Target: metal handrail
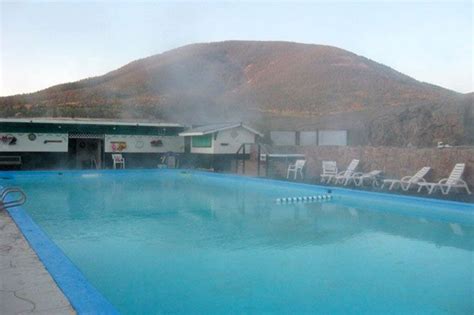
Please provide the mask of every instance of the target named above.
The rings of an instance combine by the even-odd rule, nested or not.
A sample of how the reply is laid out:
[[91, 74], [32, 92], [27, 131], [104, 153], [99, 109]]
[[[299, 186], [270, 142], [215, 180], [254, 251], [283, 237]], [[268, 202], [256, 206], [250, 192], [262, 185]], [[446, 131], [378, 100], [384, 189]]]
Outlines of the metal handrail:
[[[260, 172], [261, 160], [260, 155], [264, 154], [268, 156], [268, 154], [270, 150], [269, 149], [265, 144], [257, 142], [258, 143], [242, 143], [238, 150], [236, 151], [235, 156], [236, 163], [235, 168], [235, 172], [238, 173], [239, 171], [239, 161], [242, 161], [242, 173], [245, 174], [245, 164], [246, 146], [250, 146], [250, 152], [253, 145], [257, 145], [257, 176], [260, 176]], [[240, 153], [242, 156], [240, 160], [239, 158]], [[264, 153], [261, 152], [263, 148]], [[265, 172], [268, 173], [268, 171]]]
[[[17, 187], [7, 187], [0, 191], [0, 207], [5, 209], [22, 205], [26, 202], [27, 198], [26, 193], [25, 195], [24, 191]], [[12, 193], [16, 193], [20, 194], [20, 198], [12, 201], [5, 202], [6, 196]]]
[[[238, 174], [239, 154], [242, 154], [242, 159], [241, 158], [242, 164], [242, 173], [245, 174], [245, 164], [246, 146], [249, 145], [253, 145], [256, 143], [242, 143], [241, 145], [235, 154], [236, 162], [236, 174], [237, 172]], [[241, 152], [242, 150], [242, 153]]]

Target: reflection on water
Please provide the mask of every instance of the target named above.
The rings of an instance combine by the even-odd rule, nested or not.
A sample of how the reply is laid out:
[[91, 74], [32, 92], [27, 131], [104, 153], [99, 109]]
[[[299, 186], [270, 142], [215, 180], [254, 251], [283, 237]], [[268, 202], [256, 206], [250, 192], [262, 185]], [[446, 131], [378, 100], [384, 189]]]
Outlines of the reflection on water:
[[473, 310], [471, 295], [473, 273], [474, 227], [469, 220], [464, 222], [455, 215], [451, 221], [445, 209], [441, 218], [434, 209], [394, 202], [383, 202], [355, 196], [336, 196], [331, 201], [277, 205], [275, 201], [279, 197], [315, 195], [314, 188], [292, 187], [284, 184], [236, 181], [231, 178], [210, 178], [172, 173], [147, 175], [133, 174], [128, 176], [52, 177], [40, 184], [33, 178], [18, 179], [18, 183], [29, 195], [27, 211], [100, 290], [124, 313], [183, 312], [246, 312], [250, 313], [269, 312], [285, 313], [304, 312], [384, 312], [389, 309], [395, 313], [418, 312], [441, 313], [448, 311], [468, 312]]

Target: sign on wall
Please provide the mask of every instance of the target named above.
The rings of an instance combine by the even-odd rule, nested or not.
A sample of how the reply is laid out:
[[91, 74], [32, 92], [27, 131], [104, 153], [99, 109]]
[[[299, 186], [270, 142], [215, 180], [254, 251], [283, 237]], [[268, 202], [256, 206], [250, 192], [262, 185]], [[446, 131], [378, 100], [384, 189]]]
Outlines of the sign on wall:
[[171, 151], [174, 152], [184, 152], [184, 138], [176, 136], [151, 136], [129, 135], [105, 135], [105, 152], [108, 153], [150, 153], [162, 153]]

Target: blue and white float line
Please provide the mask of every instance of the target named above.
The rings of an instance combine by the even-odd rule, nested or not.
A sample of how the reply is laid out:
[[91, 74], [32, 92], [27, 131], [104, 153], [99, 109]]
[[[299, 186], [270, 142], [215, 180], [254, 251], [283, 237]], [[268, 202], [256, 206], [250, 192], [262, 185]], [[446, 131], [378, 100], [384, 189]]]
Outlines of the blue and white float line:
[[330, 200], [332, 199], [332, 195], [330, 194], [320, 194], [322, 195], [304, 196], [292, 197], [288, 197], [276, 198], [276, 203], [279, 204], [297, 203], [302, 202], [314, 202]]

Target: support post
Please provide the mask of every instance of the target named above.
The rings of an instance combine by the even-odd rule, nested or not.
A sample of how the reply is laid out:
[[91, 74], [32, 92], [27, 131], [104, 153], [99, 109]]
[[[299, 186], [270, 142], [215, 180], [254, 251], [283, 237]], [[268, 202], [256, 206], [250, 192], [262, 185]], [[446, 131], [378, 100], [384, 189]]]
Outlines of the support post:
[[243, 174], [245, 174], [245, 162], [246, 148], [244, 143], [243, 145], [243, 162], [242, 167], [243, 171], [242, 169]]
[[238, 171], [238, 160], [239, 156], [238, 151], [235, 155], [235, 160], [234, 158], [235, 162], [235, 172], [237, 175]]
[[261, 148], [260, 144], [257, 144], [257, 177], [261, 176], [260, 175], [260, 163], [261, 165], [260, 160]]
[[268, 154], [266, 154], [266, 177], [268, 178], [270, 159]]

